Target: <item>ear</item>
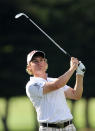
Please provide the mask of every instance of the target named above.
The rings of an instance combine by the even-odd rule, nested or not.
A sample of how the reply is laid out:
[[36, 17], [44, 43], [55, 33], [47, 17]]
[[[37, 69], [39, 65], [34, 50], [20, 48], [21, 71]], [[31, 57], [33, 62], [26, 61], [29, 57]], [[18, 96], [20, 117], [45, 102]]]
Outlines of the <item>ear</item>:
[[46, 61], [46, 72], [48, 68], [47, 58]]
[[30, 70], [31, 70], [31, 68], [30, 63], [28, 66], [27, 64], [27, 69]]

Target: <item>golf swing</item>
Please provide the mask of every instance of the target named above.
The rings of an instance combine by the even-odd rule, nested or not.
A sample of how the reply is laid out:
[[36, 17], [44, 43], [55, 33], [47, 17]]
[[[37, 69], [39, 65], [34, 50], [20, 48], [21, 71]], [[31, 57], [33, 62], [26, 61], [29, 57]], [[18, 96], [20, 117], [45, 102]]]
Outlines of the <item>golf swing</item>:
[[[59, 131], [76, 131], [76, 129], [73, 123], [73, 117], [68, 106], [66, 99], [78, 100], [82, 97], [83, 89], [83, 79], [85, 71], [85, 67], [81, 61], [74, 57], [72, 57], [63, 49], [49, 36], [25, 14], [24, 13], [20, 13], [15, 16], [15, 18], [20, 18], [18, 17], [24, 16], [30, 20], [39, 30], [53, 42], [65, 55], [70, 57], [70, 66], [68, 70], [60, 76], [57, 78], [53, 78], [48, 76], [46, 72], [47, 72], [48, 64], [46, 58], [46, 56], [44, 52], [39, 50], [33, 50], [27, 54], [27, 63], [26, 70], [27, 72], [30, 76], [30, 80], [27, 82], [26, 87], [26, 93], [28, 97], [33, 104], [36, 110], [37, 114], [37, 119], [39, 123], [39, 131], [54, 131], [52, 130]], [[73, 88], [66, 84], [68, 84], [68, 82], [74, 73], [76, 70], [76, 78], [74, 88]]]

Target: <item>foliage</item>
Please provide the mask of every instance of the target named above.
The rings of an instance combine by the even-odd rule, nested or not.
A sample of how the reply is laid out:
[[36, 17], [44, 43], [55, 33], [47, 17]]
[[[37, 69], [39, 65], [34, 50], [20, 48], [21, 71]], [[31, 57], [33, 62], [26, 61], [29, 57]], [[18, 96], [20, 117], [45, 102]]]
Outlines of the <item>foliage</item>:
[[[0, 77], [1, 83], [0, 92], [0, 96], [10, 97], [16, 95], [25, 95], [25, 85], [28, 80], [28, 76], [25, 71], [26, 65], [26, 57], [28, 52], [33, 49], [39, 49], [45, 51], [47, 55], [49, 66], [48, 72], [49, 76], [57, 77], [66, 71], [69, 67], [69, 61], [62, 52], [58, 49], [47, 39], [30, 23], [25, 18], [21, 18], [17, 20], [14, 19], [14, 17], [17, 13], [22, 12], [26, 13], [43, 29], [63, 48], [73, 56], [77, 57], [86, 65], [87, 71], [85, 75], [84, 82], [85, 89], [84, 92], [84, 97], [88, 97], [95, 96], [94, 91], [94, 87], [95, 83], [93, 70], [95, 65], [94, 59], [95, 55], [94, 51], [95, 49], [95, 36], [94, 38], [95, 30], [95, 0], [63, 0], [14, 0], [6, 1], [0, 0], [0, 10], [1, 14], [0, 25]], [[73, 76], [69, 83], [73, 88], [74, 82], [74, 78]], [[8, 89], [7, 91], [6, 86]]]

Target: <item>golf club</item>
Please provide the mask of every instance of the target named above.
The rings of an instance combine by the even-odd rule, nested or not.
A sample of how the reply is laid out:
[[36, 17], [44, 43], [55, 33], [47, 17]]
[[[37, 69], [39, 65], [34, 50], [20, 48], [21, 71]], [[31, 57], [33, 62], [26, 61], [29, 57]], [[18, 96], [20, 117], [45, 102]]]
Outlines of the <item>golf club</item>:
[[[29, 21], [41, 31], [47, 38], [61, 50], [64, 54], [70, 58], [71, 58], [71, 55], [65, 51], [62, 47], [57, 44], [50, 36], [37, 25], [33, 20], [28, 17], [30, 16], [28, 16], [24, 13], [20, 13], [16, 15], [15, 18], [16, 19], [17, 19], [22, 16], [26, 17]], [[86, 69], [83, 65], [83, 67], [81, 67], [81, 69], [84, 73]], [[80, 63], [79, 64], [80, 66]]]
[[50, 36], [37, 25], [33, 20], [28, 17], [30, 16], [28, 16], [24, 13], [20, 13], [16, 15], [15, 18], [16, 19], [17, 19], [22, 16], [27, 17], [25, 18], [29, 19], [30, 22], [32, 22], [32, 24], [38, 28], [48, 39], [60, 49], [64, 54], [70, 58], [71, 58], [70, 54], [66, 52], [63, 48], [56, 43]]

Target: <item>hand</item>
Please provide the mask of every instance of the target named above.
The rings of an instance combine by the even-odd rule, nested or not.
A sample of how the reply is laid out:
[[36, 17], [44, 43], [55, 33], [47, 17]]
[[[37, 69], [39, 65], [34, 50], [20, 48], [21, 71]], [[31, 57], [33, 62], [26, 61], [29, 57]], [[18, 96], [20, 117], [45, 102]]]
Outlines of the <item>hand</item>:
[[70, 63], [70, 67], [75, 69], [75, 71], [78, 67], [79, 62], [77, 58], [73, 57], [72, 56]]
[[76, 75], [79, 75], [77, 74], [84, 76], [85, 71], [86, 69], [84, 65], [80, 60], [79, 62], [79, 66], [78, 66], [76, 71]]

